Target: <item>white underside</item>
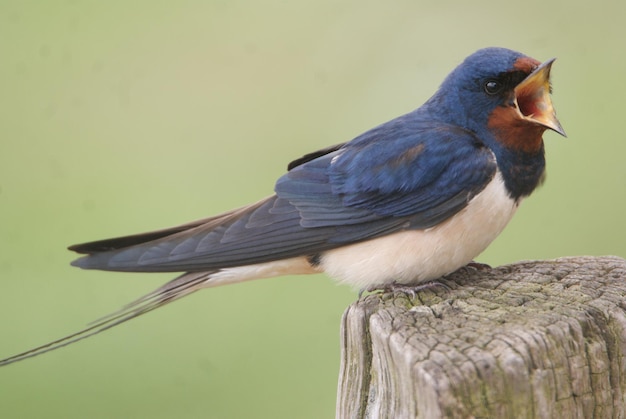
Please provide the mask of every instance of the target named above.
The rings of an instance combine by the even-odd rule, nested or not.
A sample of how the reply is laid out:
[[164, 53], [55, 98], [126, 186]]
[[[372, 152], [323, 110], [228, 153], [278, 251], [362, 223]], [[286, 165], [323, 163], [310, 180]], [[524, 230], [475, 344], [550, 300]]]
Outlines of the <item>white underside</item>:
[[415, 284], [435, 279], [452, 272], [467, 264], [477, 256], [498, 236], [515, 213], [518, 205], [508, 195], [499, 172], [485, 189], [471, 200], [466, 208], [446, 221], [430, 229], [406, 231], [329, 251], [323, 256], [321, 266], [324, 271], [341, 282], [360, 289], [392, 283]]
[[321, 256], [321, 263], [313, 269], [304, 256], [272, 262], [226, 269], [210, 274], [204, 286], [209, 287], [281, 275], [324, 272], [340, 282], [358, 289], [365, 289], [392, 283], [416, 284], [435, 279], [454, 271], [467, 264], [477, 256], [498, 236], [515, 213], [518, 205], [507, 194], [499, 172], [485, 189], [471, 200], [467, 207], [451, 218], [435, 227], [425, 230], [410, 230], [328, 251]]

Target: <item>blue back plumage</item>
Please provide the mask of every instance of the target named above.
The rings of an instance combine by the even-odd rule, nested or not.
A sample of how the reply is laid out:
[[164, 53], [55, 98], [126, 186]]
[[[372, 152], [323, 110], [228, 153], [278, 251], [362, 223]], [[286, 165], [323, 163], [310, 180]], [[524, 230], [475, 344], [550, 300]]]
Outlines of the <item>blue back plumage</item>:
[[294, 168], [277, 182], [276, 191], [279, 197], [289, 200], [302, 214], [304, 227], [319, 227], [351, 223], [355, 224], [386, 217], [409, 217], [411, 228], [425, 228], [433, 226], [457, 212], [467, 204], [469, 200], [483, 189], [495, 174], [496, 164], [492, 153], [471, 133], [456, 126], [444, 124], [423, 118], [420, 112], [416, 111], [377, 127], [354, 139], [339, 150]]

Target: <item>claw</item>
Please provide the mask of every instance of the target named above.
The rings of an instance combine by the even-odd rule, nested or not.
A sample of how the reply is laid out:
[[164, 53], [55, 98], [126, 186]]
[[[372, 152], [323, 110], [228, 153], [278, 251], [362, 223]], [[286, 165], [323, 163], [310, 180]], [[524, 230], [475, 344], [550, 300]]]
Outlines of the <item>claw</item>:
[[493, 268], [488, 264], [486, 264], [474, 261], [470, 261], [466, 266], [466, 267], [473, 268], [480, 271], [490, 270]]

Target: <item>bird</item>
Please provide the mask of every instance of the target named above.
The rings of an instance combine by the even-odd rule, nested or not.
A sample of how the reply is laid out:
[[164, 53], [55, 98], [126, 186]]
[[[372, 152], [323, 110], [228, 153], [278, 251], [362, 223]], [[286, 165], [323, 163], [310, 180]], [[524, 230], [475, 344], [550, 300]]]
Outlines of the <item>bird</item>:
[[276, 181], [273, 195], [252, 204], [212, 217], [162, 230], [74, 245], [68, 248], [84, 256], [71, 263], [78, 268], [128, 272], [178, 272], [179, 276], [110, 315], [73, 334], [0, 361], [3, 366], [74, 343], [205, 288], [282, 275], [325, 273], [342, 284], [369, 291], [394, 286], [419, 286], [453, 272], [473, 261], [503, 230], [523, 200], [542, 184], [545, 177], [544, 131], [551, 130], [566, 137], [552, 104], [550, 74], [554, 58], [542, 63], [517, 51], [491, 46], [470, 54], [446, 77], [433, 95], [421, 107], [373, 128], [351, 140], [304, 155], [288, 164], [286, 173]]

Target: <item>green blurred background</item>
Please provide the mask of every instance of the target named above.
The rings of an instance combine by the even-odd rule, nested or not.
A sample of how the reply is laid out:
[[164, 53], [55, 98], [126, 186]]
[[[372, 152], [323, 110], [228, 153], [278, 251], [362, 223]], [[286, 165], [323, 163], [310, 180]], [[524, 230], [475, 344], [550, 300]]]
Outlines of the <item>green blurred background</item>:
[[[626, 255], [623, 218], [626, 211], [626, 142], [623, 132], [626, 61], [625, 2], [528, 1], [523, 3], [440, 1], [253, 1], [159, 2], [1, 1], [0, 13], [0, 358], [71, 332], [165, 282], [171, 275], [119, 274], [81, 271], [68, 266], [73, 256], [64, 248], [72, 243], [165, 227], [211, 215], [266, 197], [289, 161], [307, 152], [345, 140], [422, 104], [454, 66], [477, 48], [495, 45], [518, 49], [540, 60], [559, 57], [553, 69], [554, 102], [569, 139], [547, 132], [548, 183], [525, 202], [508, 229], [478, 260], [496, 265], [519, 260], [588, 254]], [[356, 299], [356, 293], [321, 276], [273, 279], [204, 291], [99, 336], [45, 356], [0, 369], [0, 416], [8, 418], [332, 418], [339, 361], [339, 321], [344, 308]]]

